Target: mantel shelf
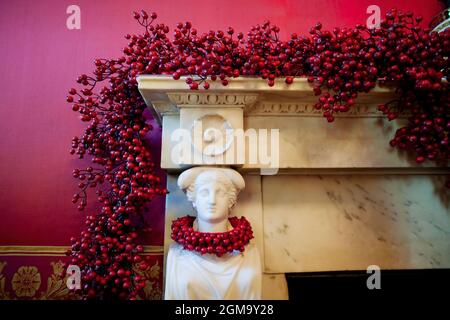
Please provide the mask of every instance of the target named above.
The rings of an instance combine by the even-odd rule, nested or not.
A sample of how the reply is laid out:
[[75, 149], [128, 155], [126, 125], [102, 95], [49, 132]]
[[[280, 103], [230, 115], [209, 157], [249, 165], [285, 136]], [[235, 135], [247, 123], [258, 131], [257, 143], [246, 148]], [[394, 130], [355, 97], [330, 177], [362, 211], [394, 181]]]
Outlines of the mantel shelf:
[[[184, 107], [201, 105], [203, 107], [219, 105], [224, 108], [229, 107], [236, 107], [236, 96], [244, 110], [245, 116], [255, 115], [302, 116], [322, 116], [322, 111], [317, 110], [313, 107], [319, 98], [313, 94], [313, 85], [304, 77], [294, 78], [294, 82], [289, 85], [284, 82], [284, 78], [276, 79], [274, 87], [269, 87], [266, 80], [255, 77], [244, 77], [232, 78], [227, 86], [223, 86], [219, 81], [210, 81], [210, 89], [190, 90], [185, 81], [185, 77], [175, 81], [171, 76], [157, 75], [144, 75], [138, 77], [138, 87], [147, 104], [161, 124], [163, 115], [172, 114], [178, 114], [180, 105]], [[394, 88], [387, 86], [377, 86], [368, 93], [360, 93], [356, 101], [356, 105], [348, 112], [340, 114], [337, 116], [350, 117], [379, 117], [384, 116], [377, 109], [377, 105], [395, 98]], [[245, 103], [244, 99], [252, 100], [252, 103]]]
[[[312, 84], [308, 82], [306, 77], [295, 77], [293, 83], [289, 85], [285, 83], [283, 77], [277, 78], [276, 77], [274, 86], [269, 87], [266, 80], [259, 77], [243, 76], [229, 79], [229, 83], [227, 86], [223, 86], [219, 80], [215, 81], [208, 80], [210, 88], [206, 90], [201, 88], [200, 85], [198, 92], [218, 91], [219, 92], [285, 92], [289, 93], [307, 92], [312, 94]], [[183, 91], [187, 92], [191, 91], [185, 81], [186, 77], [182, 77], [178, 80], [174, 80], [172, 76], [168, 75], [142, 75], [138, 77], [139, 89], [147, 91]], [[392, 88], [388, 86], [377, 86], [371, 90], [371, 94], [389, 94], [393, 92]]]
[[[312, 170], [324, 171], [325, 174], [350, 173], [387, 172], [394, 174], [438, 174], [448, 169], [445, 165], [436, 165], [430, 161], [418, 166], [413, 158], [392, 148], [389, 143], [397, 130], [406, 124], [408, 114], [402, 114], [394, 121], [389, 121], [378, 109], [378, 105], [394, 99], [396, 95], [393, 87], [377, 86], [368, 93], [361, 93], [356, 99], [356, 104], [347, 112], [337, 113], [334, 123], [328, 123], [323, 117], [323, 111], [314, 108], [319, 97], [314, 95], [312, 84], [305, 78], [295, 78], [291, 85], [286, 84], [282, 78], [276, 80], [274, 87], [269, 87], [266, 80], [254, 77], [240, 77], [231, 79], [226, 87], [218, 81], [210, 83], [210, 89], [190, 90], [184, 79], [175, 80], [170, 76], [143, 75], [138, 77], [138, 88], [155, 117], [163, 127], [161, 168], [171, 171], [180, 171], [187, 165], [199, 165], [194, 161], [180, 164], [172, 158], [172, 152], [176, 144], [170, 136], [178, 128], [191, 130], [198, 119], [207, 116], [215, 115], [227, 121], [233, 129], [279, 131], [279, 173], [306, 174]], [[246, 155], [246, 160], [229, 163], [244, 172], [252, 172], [264, 167], [259, 163], [249, 162]], [[254, 144], [247, 141], [242, 150], [250, 150]]]

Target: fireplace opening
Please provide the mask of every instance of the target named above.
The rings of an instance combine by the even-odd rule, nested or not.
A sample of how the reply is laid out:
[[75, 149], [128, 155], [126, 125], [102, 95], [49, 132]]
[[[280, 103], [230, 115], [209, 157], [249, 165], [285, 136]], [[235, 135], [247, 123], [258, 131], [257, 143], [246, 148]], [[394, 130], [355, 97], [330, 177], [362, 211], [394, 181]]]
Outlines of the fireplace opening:
[[296, 273], [287, 273], [286, 278], [288, 286], [289, 300], [305, 302], [332, 301], [346, 301], [350, 302], [358, 300], [370, 299], [366, 301], [373, 301], [379, 299], [385, 301], [400, 298], [403, 300], [409, 298], [413, 300], [420, 298], [444, 298], [443, 293], [448, 291], [450, 287], [450, 269], [410, 269], [406, 270], [380, 270], [379, 289], [374, 286], [376, 281], [373, 277], [374, 273], [365, 270], [318, 272]]

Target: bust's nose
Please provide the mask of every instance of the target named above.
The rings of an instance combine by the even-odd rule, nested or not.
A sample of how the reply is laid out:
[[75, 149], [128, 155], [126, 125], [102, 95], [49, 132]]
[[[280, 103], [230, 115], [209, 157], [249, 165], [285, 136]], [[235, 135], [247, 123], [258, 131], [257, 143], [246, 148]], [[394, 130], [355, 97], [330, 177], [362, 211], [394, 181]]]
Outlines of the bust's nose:
[[216, 203], [216, 193], [217, 192], [213, 191], [211, 192], [210, 192], [209, 196], [208, 201], [210, 205], [215, 205]]

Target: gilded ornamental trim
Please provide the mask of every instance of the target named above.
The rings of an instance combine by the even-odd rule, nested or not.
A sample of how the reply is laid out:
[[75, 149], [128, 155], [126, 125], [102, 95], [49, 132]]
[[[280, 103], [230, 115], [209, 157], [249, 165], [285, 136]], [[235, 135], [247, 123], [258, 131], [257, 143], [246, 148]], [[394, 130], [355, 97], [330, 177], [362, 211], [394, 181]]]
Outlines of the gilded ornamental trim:
[[[71, 248], [68, 246], [28, 246], [12, 245], [7, 246], [0, 246], [0, 256], [65, 256], [66, 252]], [[152, 246], [148, 245], [144, 247], [144, 255], [158, 255], [164, 253], [164, 246]]]

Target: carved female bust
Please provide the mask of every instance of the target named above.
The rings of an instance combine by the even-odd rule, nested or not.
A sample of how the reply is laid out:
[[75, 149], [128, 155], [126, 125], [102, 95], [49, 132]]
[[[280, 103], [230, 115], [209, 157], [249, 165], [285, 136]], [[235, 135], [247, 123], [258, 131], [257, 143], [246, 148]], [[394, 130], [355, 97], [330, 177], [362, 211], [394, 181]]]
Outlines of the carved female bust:
[[[175, 243], [170, 246], [167, 259], [165, 290], [165, 299], [261, 299], [261, 266], [258, 250], [252, 242], [246, 245], [244, 251], [232, 250], [220, 255], [209, 253], [186, 250], [181, 244]], [[181, 189], [186, 192], [188, 199], [192, 204], [198, 214], [191, 228], [200, 233], [208, 233], [212, 235], [233, 230], [233, 226], [230, 223], [229, 214], [236, 202], [238, 193], [244, 188], [245, 184], [241, 175], [232, 169], [203, 167], [196, 167], [183, 172], [178, 179], [178, 184]]]

